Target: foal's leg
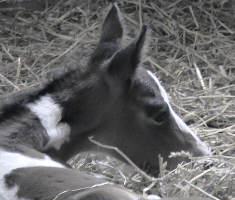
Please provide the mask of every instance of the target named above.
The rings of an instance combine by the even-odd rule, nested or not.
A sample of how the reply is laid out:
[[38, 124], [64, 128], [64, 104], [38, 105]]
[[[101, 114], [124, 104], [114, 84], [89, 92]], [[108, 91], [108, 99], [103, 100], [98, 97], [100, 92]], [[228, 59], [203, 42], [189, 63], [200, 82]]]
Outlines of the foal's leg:
[[[17, 195], [18, 198], [37, 200], [92, 200], [137, 200], [141, 198], [137, 195], [121, 187], [114, 184], [109, 183], [107, 180], [95, 177], [86, 173], [77, 171], [73, 169], [66, 168], [44, 167], [29, 167], [27, 168], [22, 168], [16, 169], [9, 174], [5, 176], [6, 182], [9, 190], [15, 188], [16, 186], [18, 190]], [[71, 192], [64, 192], [69, 191]]]

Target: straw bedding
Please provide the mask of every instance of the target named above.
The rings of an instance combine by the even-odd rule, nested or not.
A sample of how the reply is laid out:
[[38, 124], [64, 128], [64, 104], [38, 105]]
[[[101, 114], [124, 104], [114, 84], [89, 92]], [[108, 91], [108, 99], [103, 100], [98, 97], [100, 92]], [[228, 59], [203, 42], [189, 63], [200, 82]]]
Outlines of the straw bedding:
[[[183, 0], [120, 0], [118, 3], [123, 14], [126, 27], [126, 40], [128, 41], [135, 36], [143, 23], [148, 24], [151, 30], [148, 49], [143, 65], [155, 72], [167, 90], [174, 108], [200, 137], [204, 141], [212, 148], [213, 156], [205, 160], [197, 158], [192, 158], [190, 163], [184, 163], [178, 166], [176, 170], [170, 172], [166, 170], [166, 164], [159, 159], [161, 170], [160, 176], [154, 179], [144, 175], [130, 167], [108, 156], [84, 153], [77, 156], [69, 162], [75, 167], [84, 170], [102, 174], [113, 181], [139, 192], [158, 194], [163, 197], [187, 197], [191, 196], [212, 199], [235, 200], [235, 22], [235, 0], [195, 0], [191, 1]], [[44, 4], [46, 1], [22, 1], [7, 1], [0, 1], [0, 93], [2, 102], [6, 101], [7, 97], [32, 88], [41, 84], [55, 74], [62, 73], [67, 68], [79, 65], [84, 66], [88, 57], [99, 38], [100, 26], [111, 1], [104, 0], [84, 1], [80, 0], [54, 1]]]

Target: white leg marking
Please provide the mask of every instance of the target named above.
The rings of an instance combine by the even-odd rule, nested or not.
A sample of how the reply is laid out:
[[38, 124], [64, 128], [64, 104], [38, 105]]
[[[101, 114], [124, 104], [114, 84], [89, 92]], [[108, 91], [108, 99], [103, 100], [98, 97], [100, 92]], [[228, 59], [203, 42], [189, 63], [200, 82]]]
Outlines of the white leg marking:
[[206, 154], [206, 155], [210, 155], [211, 154], [209, 149], [206, 146], [196, 135], [185, 123], [175, 112], [172, 108], [169, 102], [168, 96], [165, 90], [162, 85], [161, 85], [159, 80], [157, 78], [151, 71], [147, 70], [148, 73], [153, 79], [157, 84], [159, 88], [161, 94], [165, 102], [167, 103], [171, 114], [175, 120], [177, 125], [178, 125], [179, 129], [184, 132], [191, 135], [194, 139], [195, 140], [195, 144], [199, 150], [200, 150]]
[[39, 118], [41, 123], [47, 132], [49, 136], [49, 140], [46, 146], [45, 145], [45, 149], [52, 147], [58, 150], [60, 149], [61, 145], [65, 142], [69, 140], [70, 128], [70, 126], [66, 123], [62, 123], [60, 122], [62, 115], [62, 108], [57, 104], [54, 101], [48, 94], [47, 96], [43, 96], [38, 100], [32, 103], [27, 104], [27, 107]]
[[64, 166], [58, 162], [54, 161], [49, 157], [45, 155], [44, 159], [42, 159], [32, 158], [19, 153], [13, 152], [7, 152], [3, 150], [0, 149], [0, 199], [3, 200], [25, 200], [21, 198], [17, 198], [17, 195], [18, 187], [16, 186], [10, 189], [6, 186], [4, 178], [5, 175], [10, 173], [13, 170], [18, 168], [31, 167], [43, 166], [46, 167], [55, 167], [64, 168]]

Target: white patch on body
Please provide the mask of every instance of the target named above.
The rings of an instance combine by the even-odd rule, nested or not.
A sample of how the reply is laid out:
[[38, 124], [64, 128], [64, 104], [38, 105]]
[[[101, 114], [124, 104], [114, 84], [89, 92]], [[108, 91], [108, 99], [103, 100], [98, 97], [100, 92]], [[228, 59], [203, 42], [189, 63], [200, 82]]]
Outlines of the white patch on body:
[[54, 100], [48, 95], [44, 96], [43, 95], [40, 99], [26, 105], [39, 119], [42, 125], [45, 129], [46, 130], [49, 137], [49, 140], [45, 147], [45, 149], [47, 149], [51, 147], [57, 149], [55, 150], [59, 150], [62, 144], [68, 141], [69, 139], [70, 130], [70, 126], [66, 123], [62, 123], [60, 122], [62, 115], [62, 109], [59, 104], [56, 104]]
[[154, 195], [152, 194], [147, 196], [147, 200], [161, 200], [161, 197], [157, 196], [159, 195]]
[[195, 141], [195, 144], [198, 149], [206, 155], [210, 155], [211, 154], [210, 150], [206, 146], [196, 135], [185, 123], [175, 112], [172, 108], [169, 102], [168, 96], [165, 90], [162, 85], [161, 85], [159, 80], [157, 78], [151, 71], [147, 70], [148, 73], [157, 84], [159, 88], [161, 94], [165, 102], [167, 103], [171, 114], [175, 120], [180, 130], [186, 133], [191, 135]]
[[40, 166], [47, 167], [55, 167], [64, 168], [65, 166], [55, 161], [54, 161], [49, 157], [45, 155], [44, 159], [33, 158], [19, 153], [13, 152], [8, 152], [0, 149], [0, 199], [3, 200], [26, 200], [22, 198], [18, 198], [17, 195], [18, 187], [16, 186], [10, 189], [6, 186], [4, 177], [5, 175], [10, 173], [15, 169], [29, 167], [36, 167]]

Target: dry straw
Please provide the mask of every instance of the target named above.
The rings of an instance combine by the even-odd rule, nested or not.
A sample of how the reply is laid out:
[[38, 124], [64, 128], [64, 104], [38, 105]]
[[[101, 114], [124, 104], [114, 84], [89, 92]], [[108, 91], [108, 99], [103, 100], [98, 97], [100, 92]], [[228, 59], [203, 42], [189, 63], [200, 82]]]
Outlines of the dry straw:
[[[235, 7], [234, 0], [223, 1], [217, 0], [197, 0], [193, 1], [181, 0], [174, 1], [170, 0], [119, 0], [118, 3], [124, 15], [128, 37], [124, 40], [132, 39], [143, 23], [149, 24], [151, 31], [151, 36], [148, 53], [144, 63], [145, 66], [155, 71], [170, 95], [172, 103], [176, 110], [184, 119], [212, 149], [214, 156], [205, 160], [192, 158], [191, 162], [182, 164], [172, 171], [167, 171], [163, 161], [161, 168], [161, 176], [154, 184], [139, 173], [114, 159], [105, 157], [98, 161], [98, 157], [91, 155], [78, 155], [79, 160], [75, 159], [72, 163], [81, 169], [95, 171], [109, 177], [112, 181], [121, 183], [125, 182], [125, 186], [139, 192], [150, 185], [150, 192], [165, 197], [186, 197], [193, 196], [214, 199], [232, 200], [235, 196], [235, 68], [235, 32], [234, 13]], [[25, 10], [22, 3], [21, 8], [11, 7], [1, 7], [0, 18], [0, 93], [2, 102], [12, 93], [40, 84], [48, 72], [75, 66], [78, 63], [83, 66], [96, 43], [100, 32], [97, 25], [101, 23], [109, 4], [108, 0], [85, 1], [81, 0], [58, 1], [58, 2], [44, 9], [31, 11]], [[100, 163], [107, 162], [105, 166]]]

